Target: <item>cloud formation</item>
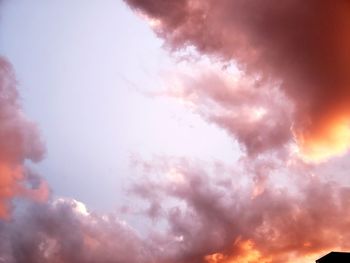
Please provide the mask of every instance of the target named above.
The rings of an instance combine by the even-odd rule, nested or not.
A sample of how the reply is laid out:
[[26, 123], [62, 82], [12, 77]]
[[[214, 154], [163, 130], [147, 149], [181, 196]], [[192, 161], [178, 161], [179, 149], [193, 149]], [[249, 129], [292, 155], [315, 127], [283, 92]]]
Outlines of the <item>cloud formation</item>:
[[83, 204], [71, 199], [58, 199], [55, 201], [44, 204], [32, 203], [11, 222], [0, 222], [0, 262], [13, 263], [72, 263], [76, 262], [87, 263], [121, 263], [128, 262], [133, 263], [152, 262], [150, 257], [149, 250], [138, 235], [125, 222], [121, 221], [114, 215], [98, 215], [89, 212]]
[[[134, 163], [144, 177], [132, 186], [131, 193], [146, 201], [143, 212], [153, 220], [153, 229], [141, 236], [116, 214], [104, 214], [91, 212], [81, 203], [71, 199], [57, 199], [44, 204], [31, 203], [17, 212], [12, 221], [1, 221], [0, 226], [0, 262], [13, 263], [29, 262], [42, 263], [60, 262], [119, 263], [244, 263], [286, 263], [296, 262], [305, 263], [312, 262], [321, 255], [333, 249], [345, 250], [350, 248], [350, 235], [346, 232], [350, 224], [349, 216], [350, 188], [312, 176], [307, 172], [302, 176], [293, 179], [294, 185], [300, 185], [299, 189], [292, 189], [290, 182], [285, 181], [278, 186], [272, 174], [274, 170], [266, 167], [257, 162], [254, 173], [267, 176], [264, 187], [257, 193], [255, 189], [259, 182], [249, 175], [249, 171], [241, 170], [218, 163], [212, 165], [176, 158], [162, 158], [149, 161], [135, 160]], [[283, 173], [282, 163], [276, 176], [289, 180], [288, 175]], [[155, 206], [158, 213], [153, 213]], [[131, 208], [136, 203], [130, 203]]]
[[167, 46], [174, 50], [178, 50], [193, 46], [200, 52], [223, 62], [234, 61], [242, 71], [253, 79], [265, 82], [268, 86], [279, 81], [281, 90], [294, 104], [294, 113], [291, 127], [303, 155], [310, 160], [322, 160], [331, 156], [345, 153], [350, 145], [350, 131], [349, 127], [350, 111], [349, 107], [350, 95], [350, 34], [348, 29], [350, 25], [350, 3], [346, 0], [305, 1], [299, 0], [289, 0], [285, 1], [269, 0], [256, 1], [234, 0], [207, 1], [197, 0], [165, 1], [158, 0], [124, 0], [135, 10], [148, 18], [156, 33], [165, 40]]
[[[158, 161], [139, 162], [139, 167], [146, 172], [146, 182], [142, 181], [134, 187], [134, 193], [149, 200], [151, 209], [156, 203], [168, 222], [168, 227], [163, 236], [158, 237], [158, 247], [162, 248], [163, 252], [160, 262], [189, 263], [234, 263], [249, 262], [253, 263], [264, 262], [274, 263], [287, 262], [312, 262], [320, 255], [332, 249], [350, 249], [350, 237], [347, 232], [350, 223], [349, 216], [350, 188], [312, 176], [310, 171], [305, 170], [302, 176], [291, 179], [283, 170], [283, 164], [276, 164], [279, 172], [275, 179], [271, 177], [275, 169], [270, 169], [260, 163], [255, 164], [255, 174], [267, 175], [266, 186], [256, 193], [257, 182], [246, 172], [237, 170], [218, 163], [211, 168], [206, 164], [199, 164], [183, 159], [166, 158]], [[276, 186], [276, 178], [280, 179], [283, 183]], [[296, 167], [288, 170], [296, 172], [301, 167]], [[155, 175], [163, 175], [163, 180]]]
[[8, 217], [11, 204], [11, 199], [16, 196], [24, 196], [40, 200], [47, 198], [48, 192], [47, 186], [42, 182], [36, 183], [35, 189], [31, 189], [30, 185], [34, 177], [34, 173], [24, 166], [25, 161], [29, 160], [35, 162], [40, 161], [44, 154], [45, 148], [40, 139], [36, 125], [25, 117], [19, 103], [19, 96], [17, 92], [15, 78], [10, 64], [4, 59], [0, 57], [0, 218]]
[[197, 70], [189, 69], [181, 69], [182, 73], [172, 74], [165, 77], [165, 82], [166, 90], [158, 93], [157, 95], [167, 96], [178, 99], [183, 102], [210, 123], [214, 123], [228, 132], [231, 137], [238, 141], [247, 155], [251, 157], [256, 157], [260, 154], [276, 151], [282, 152], [288, 152], [289, 147], [292, 142], [292, 133], [291, 129], [292, 121], [292, 106], [287, 99], [279, 90], [277, 86], [273, 87], [268, 87], [263, 83], [258, 84], [257, 82], [247, 77], [240, 76], [239, 73], [217, 67], [190, 63], [190, 67], [195, 67]]
[[[144, 212], [153, 217], [167, 216], [169, 227], [162, 242], [176, 238], [165, 250], [170, 262], [183, 263], [191, 262], [226, 263], [255, 262], [312, 262], [322, 253], [336, 249], [349, 249], [349, 238], [345, 231], [349, 224], [348, 218], [349, 187], [319, 176], [312, 167], [295, 159], [294, 152], [304, 160], [315, 162], [327, 160], [331, 157], [345, 154], [350, 146], [350, 47], [350, 3], [345, 0], [306, 1], [298, 0], [279, 1], [275, 0], [248, 1], [242, 0], [190, 0], [172, 1], [150, 0], [123, 0], [146, 19], [169, 50], [191, 60], [195, 56], [209, 60], [214, 64], [221, 65], [221, 69], [202, 69], [200, 63], [190, 63], [191, 69], [173, 78], [166, 78], [171, 88], [164, 93], [179, 99], [186, 103], [207, 120], [223, 128], [242, 145], [248, 158], [243, 157], [227, 178], [222, 171], [215, 171], [213, 178], [199, 165], [192, 167], [185, 162], [170, 164], [171, 169], [167, 172], [163, 161], [160, 166], [162, 171], [174, 179], [168, 183], [153, 181], [138, 185], [134, 190], [142, 197], [150, 200], [149, 208]], [[181, 205], [170, 210], [165, 209], [162, 199], [177, 199]], [[158, 166], [147, 163], [145, 171]], [[292, 148], [294, 141], [298, 148]]]

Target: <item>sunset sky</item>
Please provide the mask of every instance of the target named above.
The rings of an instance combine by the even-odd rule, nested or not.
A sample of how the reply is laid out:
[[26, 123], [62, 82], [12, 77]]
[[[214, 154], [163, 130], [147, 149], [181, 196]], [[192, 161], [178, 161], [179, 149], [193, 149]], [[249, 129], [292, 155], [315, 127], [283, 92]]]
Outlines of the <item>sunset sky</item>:
[[350, 161], [350, 3], [346, 0], [262, 0], [258, 1], [232, 0], [31, 0], [2, 0], [0, 7], [0, 263], [68, 263], [72, 262], [107, 263], [309, 263], [332, 250], [350, 251]]

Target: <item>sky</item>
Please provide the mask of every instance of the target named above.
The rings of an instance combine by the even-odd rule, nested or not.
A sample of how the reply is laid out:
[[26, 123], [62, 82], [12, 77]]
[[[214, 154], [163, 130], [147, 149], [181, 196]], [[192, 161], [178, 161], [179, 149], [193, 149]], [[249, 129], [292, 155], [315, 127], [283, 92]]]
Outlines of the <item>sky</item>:
[[0, 262], [19, 263], [103, 262], [130, 263], [267, 263], [313, 262], [331, 250], [350, 251], [349, 219], [350, 211], [349, 151], [350, 145], [350, 33], [350, 4], [345, 0], [306, 1], [296, 0], [277, 1], [211, 0], [60, 0], [2, 0], [0, 7]]
[[145, 22], [133, 13], [122, 1], [108, 1], [102, 4], [98, 1], [52, 1], [48, 4], [44, 1], [7, 1], [2, 5], [1, 24], [1, 53], [11, 61], [15, 71], [22, 103], [25, 112], [33, 121], [37, 122], [47, 149], [46, 157], [36, 168], [41, 174], [45, 174], [54, 194], [58, 196], [67, 196], [81, 200], [94, 208], [103, 210], [115, 208], [120, 204], [131, 173], [130, 160], [134, 154], [150, 158], [154, 155], [184, 155], [194, 158], [223, 159], [229, 160], [237, 158], [236, 151], [237, 147], [224, 132], [205, 122], [195, 114], [169, 99], [152, 99], [143, 92], [159, 89], [162, 84], [160, 77], [162, 73], [174, 66], [174, 62], [162, 47], [162, 41], [155, 36]]

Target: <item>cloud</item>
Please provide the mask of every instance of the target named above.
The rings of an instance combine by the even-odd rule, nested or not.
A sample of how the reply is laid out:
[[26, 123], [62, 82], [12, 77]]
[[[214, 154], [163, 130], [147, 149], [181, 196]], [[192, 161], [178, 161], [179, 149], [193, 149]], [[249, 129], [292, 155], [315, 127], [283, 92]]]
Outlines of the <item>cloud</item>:
[[305, 158], [311, 160], [323, 160], [346, 152], [350, 145], [350, 131], [349, 127], [350, 111], [349, 106], [350, 94], [349, 90], [350, 82], [349, 74], [350, 62], [350, 34], [348, 30], [350, 23], [350, 6], [348, 1], [344, 0], [307, 1], [297, 0], [278, 1], [274, 0], [249, 1], [241, 0], [202, 1], [198, 0], [164, 1], [160, 0], [124, 0], [130, 6], [149, 20], [158, 36], [164, 39], [166, 46], [173, 50], [179, 50], [193, 46], [201, 54], [208, 55], [219, 61], [236, 63], [245, 74], [253, 78], [258, 78], [267, 84], [281, 82], [280, 89], [294, 103], [293, 128], [294, 135]]
[[[349, 216], [350, 188], [311, 175], [312, 170], [303, 169], [304, 173], [299, 177], [291, 178], [283, 169], [283, 164], [258, 161], [251, 164], [254, 169], [250, 171], [233, 166], [227, 166], [219, 162], [212, 164], [178, 158], [163, 157], [149, 161], [134, 160], [135, 167], [144, 174], [132, 187], [130, 193], [146, 201], [144, 215], [152, 219], [153, 228], [142, 236], [115, 213], [105, 214], [91, 211], [83, 204], [73, 199], [61, 198], [45, 203], [29, 203], [16, 211], [12, 221], [0, 221], [0, 262], [12, 263], [31, 262], [41, 263], [62, 262], [83, 262], [178, 263], [239, 263], [243, 262], [262, 263], [309, 262], [332, 249], [350, 249], [350, 236], [346, 233], [350, 223]], [[250, 174], [265, 176], [263, 188]], [[158, 208], [157, 217], [151, 212], [155, 204]], [[287, 170], [291, 172], [299, 170], [299, 164]], [[276, 184], [275, 176], [281, 179], [280, 185]], [[254, 191], [258, 184], [261, 188], [259, 192]]]
[[[277, 263], [282, 262], [310, 262], [329, 250], [350, 248], [350, 237], [347, 233], [347, 229], [350, 223], [349, 216], [350, 188], [336, 183], [327, 181], [311, 175], [311, 170], [293, 179], [283, 171], [283, 164], [276, 164], [275, 169], [268, 168], [260, 163], [252, 164], [260, 173], [266, 176], [266, 187], [256, 194], [255, 189], [257, 182], [248, 173], [218, 164], [213, 167], [207, 164], [200, 164], [183, 159], [167, 158], [158, 161], [154, 160], [145, 163], [149, 170], [146, 176], [147, 180], [141, 182], [134, 187], [134, 192], [151, 203], [157, 203], [161, 205], [168, 222], [167, 227], [163, 234], [158, 236], [158, 245], [163, 252], [160, 262], [189, 263], [218, 262], [222, 263], [259, 262]], [[283, 182], [278, 186], [272, 174], [277, 172], [277, 176]], [[158, 174], [163, 174], [163, 179], [153, 180], [149, 178]], [[169, 175], [169, 171], [182, 179], [174, 181]], [[296, 172], [300, 167], [296, 167], [288, 170]]]
[[210, 123], [214, 123], [228, 132], [231, 137], [238, 141], [248, 156], [255, 157], [261, 154], [276, 151], [287, 152], [292, 141], [292, 115], [293, 107], [286, 97], [279, 90], [276, 83], [274, 88], [263, 83], [258, 84], [256, 80], [251, 79], [231, 70], [232, 66], [228, 68], [224, 69], [218, 66], [208, 65], [208, 63], [186, 63], [185, 67], [180, 68], [176, 74], [169, 73], [165, 78], [166, 91], [155, 92], [156, 95], [167, 96], [178, 99], [201, 116]]
[[[272, 0], [248, 1], [240, 0], [203, 1], [199, 0], [166, 1], [156, 0], [124, 0], [132, 9], [145, 18], [168, 50], [180, 56], [188, 67], [173, 76], [165, 76], [167, 89], [159, 94], [174, 97], [184, 103], [208, 121], [222, 127], [231, 137], [239, 142], [245, 154], [233, 169], [220, 168], [209, 173], [204, 164], [192, 164], [187, 160], [161, 160], [159, 166], [152, 161], [143, 165], [149, 177], [155, 173], [176, 174], [177, 180], [159, 181], [159, 176], [154, 180], [142, 182], [134, 188], [136, 193], [162, 209], [158, 214], [166, 215], [168, 227], [159, 240], [164, 246], [165, 256], [171, 263], [226, 263], [259, 262], [281, 263], [292, 262], [311, 262], [330, 250], [349, 250], [349, 238], [347, 234], [349, 193], [348, 180], [333, 174], [339, 171], [332, 162], [327, 163], [332, 176], [325, 176], [325, 172], [308, 162], [319, 162], [346, 153], [350, 146], [350, 88], [350, 32], [350, 3], [345, 0], [330, 1]], [[202, 61], [210, 61], [203, 68]], [[343, 185], [334, 179], [348, 183]], [[302, 160], [295, 158], [296, 153]]]
[[24, 115], [19, 102], [19, 96], [17, 92], [15, 78], [10, 64], [4, 59], [0, 57], [0, 218], [9, 217], [9, 212], [11, 204], [11, 199], [16, 196], [25, 196], [40, 200], [45, 199], [49, 193], [45, 183], [41, 183], [37, 184], [37, 189], [33, 189], [28, 186], [27, 176], [31, 177], [31, 173], [29, 169], [24, 166], [25, 161], [29, 160], [35, 162], [41, 160], [45, 152], [45, 148], [40, 139], [39, 133], [35, 124], [27, 119]]
[[102, 263], [113, 262], [117, 263], [128, 262], [133, 263], [152, 262], [150, 256], [150, 250], [132, 228], [112, 214], [106, 215], [91, 213], [88, 211], [84, 204], [71, 199], [59, 199], [45, 204], [30, 203], [25, 210], [19, 213], [12, 222], [8, 222], [4, 221], [0, 223], [0, 234], [2, 238], [0, 242], [0, 262], [13, 263], [47, 263], [70, 263], [77, 262]]

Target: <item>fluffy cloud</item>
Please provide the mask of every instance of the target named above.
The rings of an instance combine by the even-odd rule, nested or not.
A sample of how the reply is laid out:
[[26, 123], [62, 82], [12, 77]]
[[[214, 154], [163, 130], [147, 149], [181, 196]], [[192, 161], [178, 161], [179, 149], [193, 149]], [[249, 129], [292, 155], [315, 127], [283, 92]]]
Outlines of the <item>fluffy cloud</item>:
[[114, 215], [105, 215], [90, 213], [82, 203], [69, 199], [59, 199], [45, 204], [32, 203], [15, 217], [12, 222], [3, 221], [0, 225], [0, 262], [13, 263], [20, 263], [24, 262], [29, 263], [64, 263], [77, 262], [102, 263], [113, 262], [117, 263], [128, 262], [133, 263], [152, 262], [150, 256], [150, 250], [132, 228], [129, 227], [125, 222], [121, 221]]
[[204, 62], [200, 63], [194, 63], [192, 62], [183, 67], [179, 67], [179, 72], [175, 73], [169, 73], [165, 78], [165, 91], [158, 92], [157, 95], [166, 96], [178, 99], [184, 103], [210, 123], [214, 123], [228, 132], [231, 137], [239, 142], [245, 152], [251, 157], [255, 157], [261, 154], [276, 151], [283, 153], [287, 153], [293, 141], [292, 124], [292, 118], [293, 108], [289, 100], [279, 91], [277, 82], [273, 88], [264, 83], [257, 83], [257, 81], [252, 79], [232, 70], [233, 66], [223, 68], [218, 65], [214, 66]]
[[16, 196], [21, 196], [31, 197], [42, 200], [46, 198], [48, 194], [48, 190], [44, 182], [36, 185], [36, 190], [28, 188], [27, 183], [31, 182], [34, 174], [30, 170], [24, 166], [24, 162], [28, 160], [36, 162], [42, 159], [45, 149], [41, 141], [36, 125], [25, 117], [19, 103], [19, 98], [16, 87], [16, 83], [11, 66], [5, 59], [0, 58], [0, 218], [9, 216], [10, 203], [12, 198]]
[[[133, 162], [144, 177], [132, 186], [131, 192], [146, 202], [144, 215], [153, 219], [154, 228], [142, 237], [124, 221], [120, 220], [116, 214], [100, 214], [89, 211], [84, 204], [71, 199], [58, 199], [44, 204], [30, 203], [18, 210], [12, 221], [3, 221], [0, 225], [0, 262], [18, 263], [23, 262], [67, 262], [75, 262], [186, 263], [234, 263], [249, 262], [254, 263], [309, 262], [331, 249], [350, 249], [350, 235], [346, 232], [350, 224], [349, 216], [350, 188], [311, 175], [312, 168], [300, 177], [291, 178], [283, 170], [283, 165], [276, 162], [274, 169], [259, 162], [254, 163], [254, 172], [217, 163], [212, 165], [176, 158], [160, 158], [148, 162], [138, 159]], [[266, 176], [265, 185], [256, 193], [256, 188], [260, 183], [251, 176], [252, 174]], [[299, 163], [287, 170], [297, 172]], [[282, 181], [278, 186], [274, 177], [279, 177]], [[153, 213], [155, 206], [158, 213]]]
[[[206, 164], [197, 164], [188, 160], [171, 158], [148, 162], [139, 162], [139, 167], [147, 167], [147, 179], [134, 186], [134, 192], [143, 199], [148, 199], [151, 207], [156, 204], [161, 208], [161, 212], [167, 220], [167, 230], [155, 240], [163, 250], [162, 258], [163, 262], [194, 263], [230, 262], [234, 263], [245, 262], [311, 262], [321, 254], [334, 249], [350, 249], [350, 237], [347, 232], [350, 223], [349, 216], [350, 188], [312, 175], [312, 169], [304, 170], [304, 174], [291, 178], [283, 169], [283, 164], [275, 163], [275, 169], [268, 168], [260, 163], [255, 164], [255, 174], [261, 173], [267, 177], [264, 188], [256, 192], [257, 181], [246, 172], [217, 164], [211, 167]], [[297, 172], [300, 168], [299, 164], [288, 169], [289, 172]], [[163, 179], [149, 179], [162, 173]], [[276, 178], [282, 182], [277, 186]]]
[[[349, 2], [345, 0], [306, 1], [298, 0], [289, 0], [285, 1], [271, 0], [254, 1], [236, 0], [205, 1], [199, 0], [164, 1], [159, 0], [124, 0], [135, 10], [147, 17], [156, 32], [172, 50], [180, 50], [187, 47], [195, 47], [200, 54], [208, 55], [219, 61], [236, 63], [241, 70], [252, 79], [265, 82], [267, 86], [275, 86], [274, 83], [279, 82], [281, 91], [292, 101], [294, 108], [292, 125], [294, 135], [304, 156], [311, 160], [322, 160], [331, 156], [345, 153], [350, 145], [350, 131], [348, 127], [350, 116], [349, 102], [350, 98], [350, 80], [349, 76], [350, 60], [350, 35], [348, 29], [350, 25], [350, 9]], [[227, 126], [229, 119], [223, 118], [220, 122]], [[236, 125], [237, 120], [233, 120], [232, 125]]]

